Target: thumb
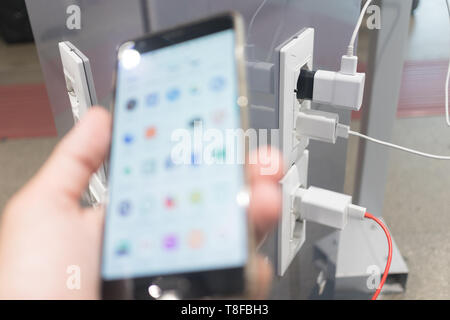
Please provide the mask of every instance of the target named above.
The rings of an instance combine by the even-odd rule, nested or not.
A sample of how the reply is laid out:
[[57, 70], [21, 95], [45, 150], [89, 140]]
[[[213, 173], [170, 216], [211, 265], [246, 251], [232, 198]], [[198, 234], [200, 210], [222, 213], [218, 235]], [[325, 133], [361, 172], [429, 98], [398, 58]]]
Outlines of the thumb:
[[62, 140], [57, 146], [50, 157], [30, 184], [42, 193], [46, 193], [55, 198], [59, 197], [78, 202], [83, 192], [87, 186], [91, 176], [100, 166], [107, 155], [110, 143], [111, 129], [111, 117], [108, 111], [100, 107], [93, 107], [88, 112]]

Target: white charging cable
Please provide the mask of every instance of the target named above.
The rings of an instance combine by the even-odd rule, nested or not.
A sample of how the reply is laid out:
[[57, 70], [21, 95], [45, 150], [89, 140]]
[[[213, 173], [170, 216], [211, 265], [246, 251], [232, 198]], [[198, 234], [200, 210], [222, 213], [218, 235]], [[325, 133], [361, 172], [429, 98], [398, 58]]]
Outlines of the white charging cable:
[[[249, 25], [247, 31], [247, 41], [250, 41], [251, 39], [251, 34], [253, 27], [253, 25], [257, 16], [262, 9], [265, 5], [267, 1], [268, 0], [263, 0], [254, 13], [249, 23]], [[252, 48], [251, 53], [251, 58], [254, 58], [254, 48]], [[249, 46], [253, 46], [254, 45], [250, 43], [246, 44]]]
[[250, 38], [253, 25], [256, 18], [256, 17], [264, 6], [266, 4], [267, 0], [263, 0], [254, 13], [250, 21], [247, 34], [247, 39], [249, 39]]
[[339, 118], [338, 114], [316, 110], [303, 109], [298, 114], [296, 120], [296, 134], [298, 139], [306, 138], [335, 144], [338, 137], [347, 138], [351, 135], [391, 148], [399, 150], [420, 156], [438, 160], [450, 160], [450, 156], [437, 155], [428, 153], [401, 146], [388, 142], [373, 138], [369, 136], [350, 130], [350, 126], [339, 123]]
[[388, 246], [388, 252], [384, 272], [377, 289], [371, 299], [376, 300], [379, 295], [388, 276], [392, 260], [393, 247], [392, 246], [392, 238], [386, 225], [378, 218], [367, 212], [366, 208], [352, 204], [352, 197], [347, 195], [338, 193], [328, 190], [315, 187], [304, 188], [300, 187], [291, 195], [292, 213], [296, 219], [306, 221], [318, 223], [330, 227], [340, 230], [344, 229], [350, 219], [355, 220], [362, 220], [369, 219], [375, 221], [383, 230], [387, 238]]
[[307, 99], [319, 103], [332, 105], [335, 107], [350, 110], [358, 111], [362, 105], [365, 81], [365, 73], [357, 73], [358, 59], [354, 52], [355, 42], [365, 14], [372, 0], [368, 0], [363, 7], [353, 33], [346, 53], [342, 56], [340, 69], [338, 72], [323, 70], [312, 71], [302, 70], [299, 77], [296, 90], [298, 99]]
[[[354, 74], [356, 69], [357, 59], [354, 52], [355, 44], [356, 39], [364, 17], [369, 7], [373, 0], [367, 0], [363, 8], [362, 8], [360, 16], [354, 30], [349, 44], [347, 50], [346, 56], [343, 56], [341, 64], [341, 71], [345, 73]], [[449, 96], [450, 72], [450, 56], [449, 61], [445, 85], [445, 112], [446, 122], [449, 127], [450, 125], [450, 119]], [[449, 0], [445, 0], [449, 17], [450, 19], [450, 4]]]
[[368, 136], [351, 130], [348, 130], [348, 134], [361, 138], [365, 139], [372, 142], [391, 148], [403, 151], [420, 156], [438, 160], [450, 160], [450, 156], [435, 155], [404, 147], [377, 139]]
[[362, 10], [358, 21], [353, 32], [347, 51], [347, 55], [350, 56], [354, 56], [354, 45], [360, 28], [365, 14], [368, 8], [372, 2], [372, 0], [367, 0]]

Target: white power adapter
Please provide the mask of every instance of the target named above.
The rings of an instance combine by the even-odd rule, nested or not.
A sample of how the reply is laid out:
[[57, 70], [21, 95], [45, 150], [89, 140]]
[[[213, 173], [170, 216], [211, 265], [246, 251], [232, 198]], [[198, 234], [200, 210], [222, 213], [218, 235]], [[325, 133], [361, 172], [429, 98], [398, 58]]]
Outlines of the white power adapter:
[[361, 108], [363, 99], [365, 79], [365, 73], [360, 73], [356, 72], [357, 68], [357, 57], [346, 55], [342, 57], [341, 66], [341, 70], [337, 72], [332, 71], [320, 70], [314, 71], [302, 70], [298, 79], [296, 92], [298, 99], [305, 99], [324, 104], [332, 105], [339, 108], [350, 110], [357, 111]]
[[365, 74], [361, 73], [357, 73], [354, 75], [350, 75], [339, 72], [324, 71], [320, 70], [316, 72], [314, 83], [313, 101], [320, 103], [333, 105], [339, 108], [347, 109], [357, 111], [361, 108], [362, 104], [365, 78]]

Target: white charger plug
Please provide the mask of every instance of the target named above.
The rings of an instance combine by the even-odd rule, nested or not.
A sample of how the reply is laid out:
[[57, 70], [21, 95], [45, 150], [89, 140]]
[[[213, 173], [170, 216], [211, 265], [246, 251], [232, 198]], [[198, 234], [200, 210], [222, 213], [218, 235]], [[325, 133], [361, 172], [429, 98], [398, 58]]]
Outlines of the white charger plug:
[[313, 222], [328, 226], [333, 228], [343, 230], [347, 224], [348, 218], [363, 220], [366, 212], [366, 208], [352, 204], [352, 197], [347, 195], [331, 191], [315, 187], [309, 187], [308, 189], [302, 188], [298, 188], [294, 194], [293, 205], [293, 212], [299, 219]]
[[314, 80], [313, 101], [315, 102], [332, 105], [336, 107], [356, 111], [360, 110], [362, 105], [364, 89], [365, 77], [365, 73], [357, 73], [354, 75], [350, 75], [345, 73], [319, 70], [316, 73]]
[[358, 59], [356, 56], [344, 55], [341, 61], [341, 68], [338, 72], [322, 70], [312, 71], [302, 70], [298, 78], [296, 91], [298, 99], [305, 99], [324, 104], [332, 105], [339, 108], [356, 111], [360, 110], [363, 100], [365, 80], [365, 73], [360, 73], [356, 72]]
[[339, 118], [338, 114], [316, 110], [305, 109], [301, 109], [296, 118], [296, 131], [297, 139], [308, 138], [334, 144], [336, 141], [337, 137], [348, 138], [349, 132], [349, 127], [339, 123]]

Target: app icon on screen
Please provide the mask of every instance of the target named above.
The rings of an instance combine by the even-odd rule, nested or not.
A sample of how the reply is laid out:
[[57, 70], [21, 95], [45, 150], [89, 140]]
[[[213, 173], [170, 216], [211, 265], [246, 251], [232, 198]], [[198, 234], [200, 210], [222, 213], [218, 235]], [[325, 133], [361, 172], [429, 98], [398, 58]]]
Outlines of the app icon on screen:
[[191, 94], [192, 95], [196, 95], [198, 94], [200, 90], [198, 86], [194, 85], [192, 86], [191, 86], [189, 91]]
[[167, 196], [164, 201], [165, 207], [168, 209], [173, 209], [175, 208], [177, 203], [175, 202], [177, 202], [175, 198], [176, 197], [171, 196]]
[[157, 130], [155, 126], [150, 126], [152, 127], [148, 127], [145, 131], [145, 135], [146, 139], [150, 140], [151, 139], [155, 137], [157, 133]]
[[173, 234], [168, 234], [170, 235], [165, 236], [163, 240], [163, 245], [164, 249], [168, 250], [172, 250], [176, 249], [178, 245], [178, 241], [177, 237]]
[[195, 117], [189, 121], [189, 126], [192, 130], [193, 129], [202, 125], [203, 121], [204, 120], [200, 117]]
[[202, 247], [204, 245], [205, 239], [204, 233], [200, 230], [195, 230], [191, 231], [188, 237], [188, 244], [190, 248], [194, 249], [198, 249]]
[[176, 88], [172, 88], [174, 89], [169, 90], [166, 95], [167, 99], [171, 102], [173, 102], [179, 99], [181, 94], [180, 90]]
[[192, 204], [199, 204], [201, 203], [203, 199], [202, 198], [202, 193], [198, 191], [195, 191], [190, 194], [190, 200]]
[[199, 165], [201, 162], [201, 155], [199, 153], [193, 152], [191, 154], [191, 165], [195, 167]]
[[172, 169], [175, 165], [175, 164], [172, 159], [171, 155], [170, 155], [166, 158], [165, 163], [165, 168], [168, 169]]
[[128, 216], [131, 212], [131, 203], [127, 200], [120, 202], [118, 210], [121, 216]]
[[132, 144], [134, 141], [134, 136], [132, 134], [128, 133], [126, 134], [125, 134], [123, 139], [124, 139], [125, 144]]
[[126, 175], [130, 175], [132, 172], [131, 166], [128, 166], [128, 165], [124, 167], [123, 170], [124, 174]]
[[154, 174], [156, 171], [156, 160], [154, 159], [147, 159], [149, 160], [145, 160], [142, 165], [142, 172], [147, 175]]
[[210, 89], [217, 92], [223, 90], [225, 86], [225, 79], [221, 76], [216, 76], [218, 77], [214, 77], [210, 82]]
[[115, 250], [116, 255], [120, 256], [124, 256], [129, 254], [130, 252], [130, 245], [128, 241], [126, 240], [120, 240], [117, 244]]
[[225, 147], [223, 148], [217, 148], [212, 151], [212, 155], [213, 159], [214, 159], [218, 161], [225, 161], [226, 159], [226, 149]]
[[149, 107], [155, 107], [159, 102], [159, 97], [158, 93], [151, 93], [146, 96], [146, 106]]
[[137, 100], [133, 99], [131, 99], [126, 103], [126, 107], [128, 111], [131, 111], [135, 109], [137, 105]]

